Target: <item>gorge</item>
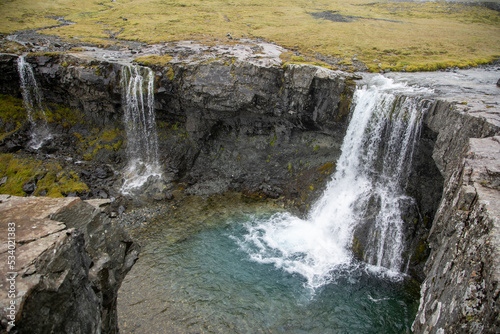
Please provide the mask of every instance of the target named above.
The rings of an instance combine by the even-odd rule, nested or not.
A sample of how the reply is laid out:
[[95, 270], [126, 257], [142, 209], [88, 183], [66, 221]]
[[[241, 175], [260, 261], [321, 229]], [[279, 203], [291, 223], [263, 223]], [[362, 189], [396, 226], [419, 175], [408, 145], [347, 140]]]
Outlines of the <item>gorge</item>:
[[[342, 72], [309, 65], [283, 64], [278, 55], [284, 50], [273, 44], [250, 41], [246, 44], [206, 47], [189, 41], [144, 47], [138, 66], [130, 64], [134, 57], [131, 52], [84, 48], [78, 52], [29, 54], [23, 58], [31, 65], [47, 108], [46, 121], [53, 138], [36, 148], [30, 146], [30, 127], [4, 119], [0, 151], [10, 158], [57, 163], [75, 177], [71, 180], [84, 183], [88, 188], [61, 190], [61, 195], [111, 199], [107, 215], [126, 221], [121, 224], [134, 233], [168, 235], [143, 221], [159, 222], [166, 211], [154, 211], [149, 218], [133, 216], [133, 212], [171, 202], [189, 209], [190, 198], [219, 196], [234, 192], [257, 207], [273, 206], [253, 219], [229, 232], [234, 244], [247, 249], [246, 255], [293, 273], [306, 277], [305, 285], [316, 289], [336, 279], [328, 276], [337, 264], [368, 263], [421, 281], [419, 308], [403, 307], [405, 323], [390, 324], [384, 331], [427, 333], [469, 332], [495, 332], [499, 327], [498, 217], [500, 156], [497, 66], [438, 74], [445, 79], [428, 76], [389, 74], [385, 77]], [[1, 54], [0, 93], [22, 98], [17, 55]], [[309, 277], [296, 268], [319, 263], [303, 245], [315, 249], [326, 233], [344, 240], [340, 248], [327, 252], [323, 274]], [[330, 222], [314, 232], [302, 222], [317, 222], [355, 207], [355, 212], [346, 212], [346, 230], [334, 230], [340, 225]], [[17, 182], [34, 184], [33, 194], [41, 189], [47, 170]], [[355, 112], [358, 106], [382, 110], [376, 122]], [[291, 231], [299, 235], [294, 241], [286, 240], [278, 247], [270, 244]], [[386, 297], [362, 290], [362, 295], [375, 305]], [[349, 286], [349, 268], [343, 267], [338, 286]], [[373, 152], [365, 157], [344, 147], [350, 144]], [[175, 248], [191, 242], [193, 233], [176, 238]], [[362, 281], [378, 281], [361, 270], [351, 272]], [[294, 330], [298, 324], [292, 321], [273, 330]], [[14, 175], [7, 175], [1, 187], [14, 186]], [[343, 203], [342, 196], [351, 196], [355, 188], [359, 195], [368, 194]], [[380, 221], [397, 224], [387, 229], [373, 229]], [[310, 295], [298, 293], [296, 304], [306, 304]], [[332, 255], [344, 252], [349, 259], [336, 262]], [[470, 82], [475, 87], [464, 91], [453, 91], [455, 86], [466, 87]], [[373, 133], [356, 143], [366, 130], [363, 121]], [[193, 226], [194, 230], [210, 234], [213, 229]], [[126, 277], [123, 289], [132, 293], [131, 283]], [[151, 249], [146, 246], [144, 258], [152, 261]], [[228, 242], [215, 235], [212, 244]], [[139, 180], [126, 176], [138, 170]], [[130, 277], [141, 278], [133, 267]], [[215, 254], [231, 253], [227, 249], [216, 250]], [[358, 131], [358, 136], [349, 141], [350, 133]], [[379, 185], [367, 193], [367, 185]], [[374, 147], [387, 146], [378, 154]], [[413, 297], [402, 298], [409, 306]], [[251, 253], [260, 248], [268, 254]], [[308, 232], [314, 236], [309, 240], [303, 238]], [[136, 268], [145, 268], [140, 259]], [[329, 238], [326, 247], [335, 246]], [[318, 313], [326, 313], [330, 304]], [[476, 75], [486, 82], [473, 80]]]

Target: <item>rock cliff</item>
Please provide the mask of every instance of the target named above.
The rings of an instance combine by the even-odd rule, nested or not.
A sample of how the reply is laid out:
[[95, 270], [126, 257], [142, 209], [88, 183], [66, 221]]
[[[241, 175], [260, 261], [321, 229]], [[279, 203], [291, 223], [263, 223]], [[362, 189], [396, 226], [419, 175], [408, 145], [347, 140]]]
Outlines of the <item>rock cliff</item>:
[[442, 198], [427, 239], [431, 250], [424, 270], [426, 278], [422, 285], [419, 310], [413, 326], [414, 333], [496, 333], [500, 329], [499, 312], [500, 273], [499, 260], [500, 240], [498, 236], [499, 223], [500, 183], [500, 129], [495, 123], [495, 119], [487, 121], [476, 109], [472, 114], [441, 100], [427, 116], [426, 122], [438, 135], [433, 155], [437, 165], [446, 180]]
[[[0, 194], [0, 227], [3, 235], [13, 236], [6, 241], [3, 237], [0, 246], [0, 258], [3, 266], [12, 263], [6, 275], [2, 274], [2, 288], [0, 292], [0, 301], [1, 331], [12, 333], [118, 333], [116, 304], [117, 292], [124, 277], [137, 259], [139, 248], [116, 223], [112, 221], [98, 208], [77, 198], [64, 198], [60, 199], [41, 197], [18, 197]], [[15, 248], [9, 244], [8, 240], [15, 241]]]
[[[189, 44], [170, 46], [166, 50], [144, 49], [144, 55], [156, 55], [167, 52], [175, 56], [164, 63], [142, 61], [155, 72], [155, 108], [162, 166], [164, 170], [163, 186], [148, 183], [150, 198], [168, 199], [165, 193], [175, 188], [189, 194], [206, 195], [233, 190], [255, 198], [281, 198], [291, 207], [303, 213], [334, 171], [349, 118], [349, 107], [354, 87], [353, 75], [308, 65], [281, 64], [276, 48], [266, 44], [213, 50]], [[423, 281], [420, 308], [413, 328], [416, 333], [481, 332], [488, 333], [498, 331], [498, 217], [499, 189], [498, 142], [499, 128], [498, 107], [490, 107], [487, 112], [474, 110], [435, 94], [429, 101], [435, 106], [425, 117], [408, 191], [416, 199], [417, 208], [408, 213], [406, 237], [409, 246], [405, 257], [409, 260], [411, 275]], [[120, 69], [131, 62], [131, 54], [94, 49], [79, 53], [30, 55], [26, 58], [33, 66], [52, 116], [49, 125], [57, 135], [42, 151], [58, 155], [89, 185], [90, 191], [78, 195], [89, 198], [120, 197], [120, 173], [125, 163], [124, 149], [126, 138], [123, 132]], [[0, 59], [0, 92], [20, 96], [12, 82], [18, 82], [14, 56], [2, 55]], [[0, 140], [0, 150], [7, 152], [26, 148], [26, 128], [20, 127]], [[75, 243], [85, 237], [73, 231]], [[69, 106], [71, 110], [58, 111], [57, 105]], [[84, 245], [95, 241], [89, 238]]]
[[[258, 52], [253, 62], [230, 56], [189, 61], [175, 61], [162, 65], [151, 65], [155, 71], [155, 106], [161, 161], [166, 180], [175, 182], [192, 194], [203, 195], [231, 190], [244, 192], [253, 197], [274, 197], [285, 196], [303, 210], [316, 194], [317, 190], [334, 168], [347, 124], [350, 103], [355, 84], [350, 75], [313, 66], [297, 65], [278, 66], [275, 62], [278, 56], [271, 56], [265, 63]], [[79, 54], [32, 55], [26, 58], [33, 68], [48, 107], [59, 105], [70, 107], [69, 115], [61, 115], [56, 123], [49, 119], [49, 125], [57, 136], [41, 150], [68, 156], [81, 164], [76, 167], [82, 180], [90, 185], [89, 197], [119, 197], [120, 182], [116, 175], [126, 162], [123, 148], [126, 144], [123, 126], [120, 73], [125, 61], [108, 61], [96, 51]], [[0, 141], [0, 150], [26, 147], [26, 137], [20, 136], [21, 129]], [[11, 82], [16, 80], [15, 73], [6, 69], [16, 64], [13, 57], [4, 56], [2, 64], [10, 76], [0, 83], [0, 90], [8, 93], [12, 92]], [[101, 178], [96, 171], [97, 165], [106, 171]], [[62, 127], [60, 118], [70, 120]], [[96, 138], [112, 138], [106, 142]]]

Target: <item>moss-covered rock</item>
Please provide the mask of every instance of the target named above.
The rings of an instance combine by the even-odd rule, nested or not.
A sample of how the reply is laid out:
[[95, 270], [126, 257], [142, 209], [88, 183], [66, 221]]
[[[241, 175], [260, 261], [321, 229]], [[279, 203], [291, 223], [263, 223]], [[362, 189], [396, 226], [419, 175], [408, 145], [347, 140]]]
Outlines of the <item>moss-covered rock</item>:
[[24, 196], [28, 195], [25, 185], [29, 184], [33, 185], [32, 191], [29, 191], [29, 195], [56, 197], [62, 197], [72, 193], [82, 195], [89, 190], [88, 186], [81, 181], [77, 173], [69, 169], [65, 169], [55, 160], [40, 160], [30, 157], [25, 158], [21, 157], [17, 157], [12, 154], [0, 154], [0, 177], [6, 181], [0, 187], [0, 193], [20, 196]]

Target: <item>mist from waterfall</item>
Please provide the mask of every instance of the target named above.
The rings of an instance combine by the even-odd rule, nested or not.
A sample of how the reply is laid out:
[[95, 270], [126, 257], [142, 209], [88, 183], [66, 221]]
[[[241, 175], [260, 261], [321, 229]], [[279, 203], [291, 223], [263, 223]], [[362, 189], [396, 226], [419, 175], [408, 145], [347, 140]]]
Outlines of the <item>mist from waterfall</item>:
[[401, 202], [408, 200], [405, 189], [411, 166], [413, 151], [418, 141], [422, 119], [427, 107], [426, 102], [411, 96], [418, 89], [395, 83], [391, 80], [378, 75], [366, 86], [356, 90], [353, 102], [354, 109], [342, 146], [342, 152], [336, 167], [336, 171], [323, 194], [313, 207], [306, 220], [287, 213], [278, 213], [267, 219], [256, 220], [246, 225], [247, 235], [237, 240], [240, 245], [249, 255], [252, 260], [262, 263], [270, 263], [288, 272], [302, 275], [307, 281], [306, 285], [314, 289], [326, 284], [335, 278], [335, 271], [352, 267], [355, 262], [352, 250], [353, 235], [357, 226], [370, 221], [368, 242], [364, 246], [365, 260], [375, 268], [396, 275], [403, 269], [402, 258], [404, 247]]
[[34, 149], [38, 149], [42, 146], [44, 142], [52, 138], [46, 119], [45, 109], [42, 103], [42, 96], [41, 91], [35, 78], [32, 66], [27, 62], [24, 56], [19, 56], [17, 59], [17, 66], [20, 80], [22, 96], [23, 96], [23, 104], [27, 112], [27, 117], [31, 125], [31, 139], [29, 146]]
[[158, 145], [155, 116], [154, 111], [154, 76], [153, 71], [149, 68], [133, 65], [129, 65], [122, 68], [121, 76], [122, 94], [124, 113], [124, 121], [127, 138], [127, 144], [126, 148], [128, 163], [125, 172], [125, 181], [122, 187], [122, 193], [127, 193], [134, 189], [139, 188], [151, 177], [161, 177], [161, 170], [158, 157]]

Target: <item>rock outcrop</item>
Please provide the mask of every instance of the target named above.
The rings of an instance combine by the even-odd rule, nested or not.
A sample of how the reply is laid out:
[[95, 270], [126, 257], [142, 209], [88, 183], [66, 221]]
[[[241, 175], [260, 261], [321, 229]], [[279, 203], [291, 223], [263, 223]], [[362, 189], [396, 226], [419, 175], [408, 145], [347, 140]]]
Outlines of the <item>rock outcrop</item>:
[[[335, 167], [334, 163], [340, 154], [340, 148], [347, 125], [350, 104], [355, 84], [349, 75], [315, 66], [289, 64], [283, 67], [278, 55], [271, 55], [265, 63], [258, 52], [253, 62], [230, 56], [189, 61], [174, 60], [163, 65], [151, 65], [155, 71], [155, 106], [161, 161], [166, 180], [177, 182], [191, 194], [203, 195], [231, 190], [244, 192], [255, 197], [286, 197], [303, 210], [317, 193]], [[67, 118], [80, 121], [66, 122], [66, 127], [48, 122], [57, 134], [51, 144], [56, 153], [72, 156], [75, 161], [80, 159], [79, 174], [83, 181], [89, 184], [91, 197], [119, 197], [119, 181], [112, 171], [103, 179], [96, 177], [98, 168], [106, 168], [111, 171], [122, 169], [126, 161], [123, 148], [126, 143], [123, 127], [120, 73], [123, 65], [120, 61], [110, 61], [97, 51], [79, 54], [28, 55], [26, 59], [32, 65], [46, 103], [67, 106], [78, 114]], [[0, 143], [0, 147], [22, 146], [18, 133], [12, 133]], [[95, 143], [91, 138], [96, 132], [102, 138], [106, 128], [115, 135], [112, 142]], [[13, 57], [4, 56], [4, 66], [15, 64]], [[0, 83], [0, 91], [8, 92], [9, 83]], [[151, 197], [165, 198], [152, 193]], [[123, 142], [121, 149], [114, 148]]]
[[77, 198], [28, 198], [0, 195], [0, 227], [3, 235], [0, 247], [0, 258], [2, 265], [2, 287], [0, 295], [1, 332], [14, 333], [118, 333], [116, 307], [117, 291], [124, 277], [137, 259], [139, 248], [116, 223], [112, 221], [98, 208]]
[[[499, 314], [500, 308], [499, 296], [500, 290], [500, 241], [499, 237], [500, 215], [498, 208], [500, 200], [500, 129], [493, 120], [487, 120], [480, 116], [480, 112], [471, 113], [460, 111], [458, 107], [447, 102], [439, 101], [427, 116], [425, 122], [437, 135], [433, 156], [437, 166], [445, 179], [445, 189], [427, 239], [430, 249], [430, 255], [425, 265], [425, 280], [422, 285], [419, 310], [413, 326], [414, 333], [497, 333], [500, 328]], [[489, 118], [494, 117], [495, 113], [489, 113]]]

